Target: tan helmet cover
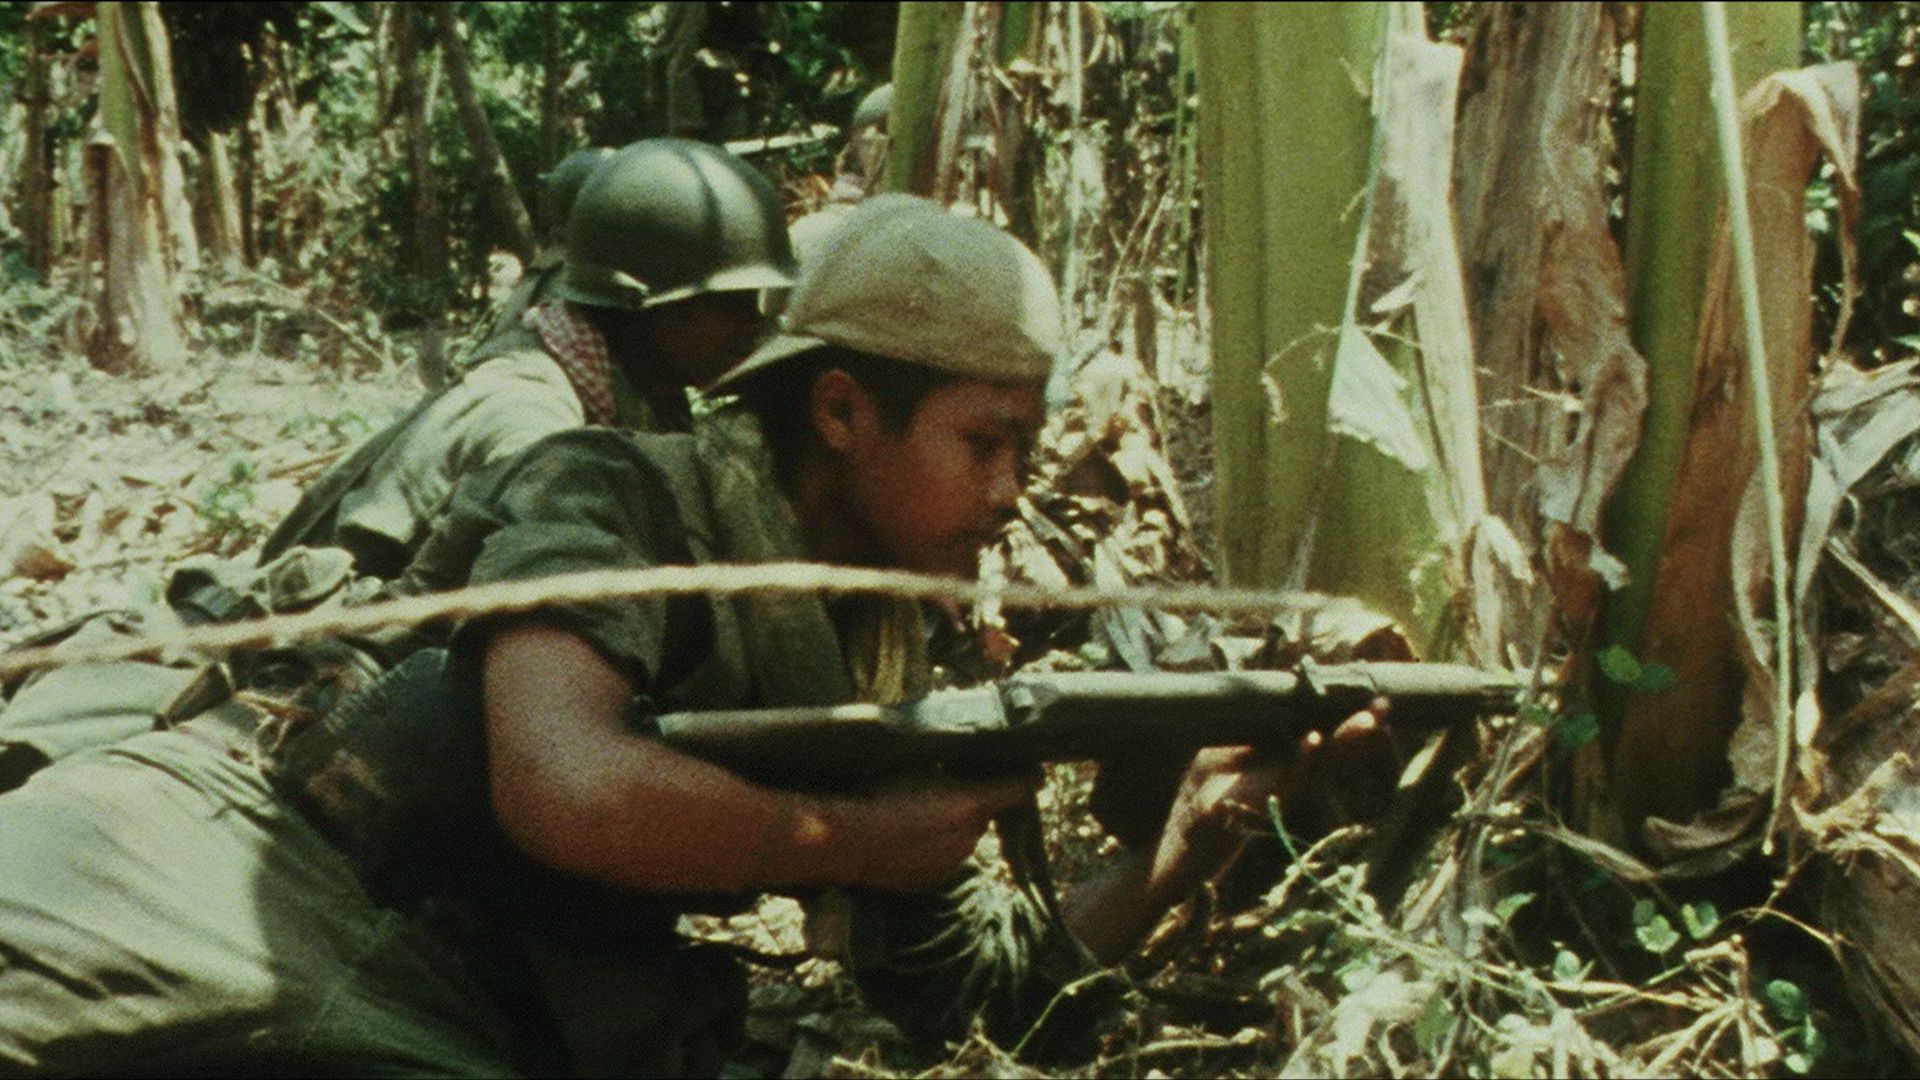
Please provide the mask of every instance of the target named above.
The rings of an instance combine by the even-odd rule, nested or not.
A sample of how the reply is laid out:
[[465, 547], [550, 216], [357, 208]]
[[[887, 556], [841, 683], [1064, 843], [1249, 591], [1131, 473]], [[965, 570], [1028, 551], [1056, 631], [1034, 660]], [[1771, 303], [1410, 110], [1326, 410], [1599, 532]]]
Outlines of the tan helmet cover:
[[862, 201], [828, 237], [818, 259], [803, 267], [781, 319], [781, 330], [711, 386], [720, 390], [781, 361], [827, 344], [914, 363], [964, 377], [993, 382], [1044, 382], [1063, 346], [1063, 321], [1053, 282], [1040, 260], [1014, 237], [986, 222], [953, 214], [930, 200], [892, 193]]

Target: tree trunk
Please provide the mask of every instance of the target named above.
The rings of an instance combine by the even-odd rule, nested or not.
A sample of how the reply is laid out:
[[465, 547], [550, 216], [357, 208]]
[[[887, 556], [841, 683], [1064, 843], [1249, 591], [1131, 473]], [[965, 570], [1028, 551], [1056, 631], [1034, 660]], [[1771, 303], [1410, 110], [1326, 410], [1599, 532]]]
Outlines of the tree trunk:
[[664, 112], [663, 130], [669, 135], [699, 139], [710, 135], [714, 126], [708, 114], [696, 73], [699, 66], [698, 54], [705, 42], [710, 11], [707, 3], [675, 3], [666, 5], [658, 48], [662, 56], [660, 101]]
[[887, 167], [880, 186], [885, 191], [928, 195], [934, 191], [939, 141], [941, 92], [963, 24], [966, 3], [942, 1], [903, 5], [900, 12], [893, 68], [894, 97], [888, 123], [889, 146]]
[[532, 222], [494, 138], [491, 125], [482, 108], [474, 85], [459, 21], [450, 3], [435, 3], [433, 11], [438, 24], [438, 38], [450, 83], [471, 149], [480, 168], [502, 246], [522, 260], [523, 265], [533, 258], [536, 246]]
[[1340, 325], [1359, 221], [1351, 206], [1366, 184], [1371, 121], [1364, 92], [1354, 82], [1372, 73], [1379, 38], [1380, 4], [1218, 5], [1196, 9], [1196, 60], [1200, 82], [1199, 149], [1210, 260], [1208, 299], [1212, 316], [1216, 521], [1219, 567], [1224, 580], [1237, 585], [1280, 585], [1286, 582], [1305, 526], [1316, 510], [1314, 492], [1327, 482], [1329, 367], [1313, 361], [1328, 327]]
[[548, 4], [541, 7], [542, 45], [542, 83], [540, 101], [540, 161], [542, 170], [552, 170], [559, 162], [560, 126], [560, 96], [565, 75], [558, 4]]
[[44, 20], [32, 19], [27, 22], [24, 171], [22, 197], [22, 218], [27, 264], [44, 282], [48, 279], [53, 263], [54, 222], [53, 217], [53, 177], [47, 123], [50, 108], [49, 67]]
[[974, 108], [975, 54], [997, 55], [1001, 13], [998, 3], [969, 0], [965, 3], [953, 46], [948, 52], [946, 69], [939, 95], [937, 133], [931, 188], [926, 194], [943, 205], [953, 203], [960, 195], [962, 147]]
[[[995, 79], [986, 90], [998, 103], [994, 186], [1010, 232], [1031, 247], [1038, 248], [1037, 187], [1044, 173], [1043, 151], [1032, 118], [1023, 108], [1022, 93]], [[1026, 97], [1044, 93], [1031, 78], [1010, 73], [1014, 65], [1024, 63], [1037, 70], [1036, 55], [1046, 5], [1038, 0], [1015, 0], [1004, 5], [999, 24], [998, 63], [1013, 85], [1026, 88]]]
[[440, 180], [435, 167], [431, 123], [437, 79], [426, 11], [415, 5], [399, 4], [394, 8], [395, 106], [401, 117], [401, 136], [413, 193], [412, 229], [408, 251], [427, 326], [420, 344], [419, 375], [430, 389], [444, 384], [447, 375], [440, 313], [450, 295], [448, 226], [440, 195]]
[[95, 130], [88, 142], [86, 161], [89, 189], [86, 263], [92, 270], [90, 319], [82, 323], [82, 335], [92, 364], [116, 372], [178, 364], [186, 355], [184, 319], [176, 275], [197, 265], [197, 252], [178, 154], [179, 128], [166, 32], [155, 3], [105, 2], [96, 7], [100, 65], [100, 100]]
[[[1471, 285], [1471, 322], [1487, 409], [1489, 499], [1494, 511], [1517, 523], [1542, 557], [1567, 637], [1584, 642], [1614, 566], [1600, 542], [1600, 515], [1638, 441], [1645, 402], [1646, 366], [1628, 334], [1623, 261], [1607, 220], [1603, 131], [1615, 30], [1605, 6], [1587, 4], [1486, 6], [1469, 43], [1469, 72], [1462, 101], [1455, 180], [1466, 279]], [[1549, 596], [1533, 591], [1525, 607], [1549, 603]]]
[[1084, 135], [1083, 114], [1085, 101], [1084, 54], [1086, 42], [1084, 30], [1084, 10], [1081, 0], [1066, 0], [1064, 7], [1066, 66], [1070, 111], [1065, 143], [1066, 173], [1065, 223], [1062, 254], [1059, 261], [1061, 298], [1070, 333], [1079, 327], [1080, 268], [1084, 260], [1081, 226], [1088, 187], [1084, 174], [1085, 164], [1081, 152]]
[[[1691, 459], [1696, 475], [1688, 478], [1690, 431], [1704, 402], [1696, 390], [1703, 314], [1707, 309], [1715, 221], [1725, 202], [1714, 145], [1701, 14], [1691, 5], [1648, 5], [1642, 21], [1634, 141], [1629, 173], [1625, 259], [1632, 336], [1649, 367], [1649, 401], [1642, 439], [1606, 518], [1608, 545], [1624, 561], [1628, 583], [1606, 600], [1598, 642], [1674, 669], [1678, 683], [1656, 699], [1601, 679], [1595, 686], [1604, 733], [1617, 737], [1613, 781], [1629, 831], [1648, 814], [1679, 818], [1711, 804], [1726, 771], [1726, 738], [1738, 716], [1739, 676], [1728, 617], [1733, 589], [1727, 571], [1732, 520], [1727, 501], [1737, 504], [1748, 476], [1729, 460]], [[1798, 66], [1802, 39], [1798, 5], [1735, 3], [1728, 8], [1738, 93], [1771, 72]], [[1678, 540], [1707, 557], [1704, 563], [1664, 568]], [[1690, 510], [1675, 519], [1676, 512], [1702, 498], [1721, 507], [1700, 519]], [[1683, 535], [1674, 529], [1688, 523], [1711, 532]], [[1701, 147], [1697, 153], [1674, 153], [1674, 147]]]
[[[255, 210], [256, 206], [257, 166], [255, 119], [259, 104], [255, 96], [250, 94], [250, 102], [238, 133], [238, 194], [240, 235], [242, 258], [248, 267], [256, 265], [259, 257]], [[249, 66], [251, 71], [254, 61], [250, 59]]]
[[[1501, 4], [1482, 7], [1470, 36], [1454, 177], [1465, 278], [1470, 285], [1471, 323], [1484, 398], [1489, 498], [1493, 510], [1514, 522], [1545, 568], [1545, 582], [1516, 598], [1527, 611], [1556, 607], [1565, 639], [1586, 642], [1613, 564], [1600, 542], [1600, 516], [1639, 438], [1645, 403], [1646, 365], [1629, 338], [1622, 259], [1607, 216], [1603, 125], [1610, 93], [1608, 59], [1617, 38], [1608, 7], [1596, 4]], [[1577, 757], [1561, 810], [1583, 826], [1619, 842], [1605, 788], [1603, 758], [1596, 748]]]
[[[1356, 597], [1397, 621], [1420, 652], [1499, 662], [1505, 632], [1502, 585], [1528, 572], [1504, 523], [1488, 516], [1479, 445], [1478, 398], [1449, 187], [1461, 51], [1429, 40], [1415, 9], [1377, 4], [1203, 5], [1196, 14], [1214, 365], [1217, 527], [1221, 569], [1232, 584], [1309, 589]], [[1393, 335], [1371, 329], [1384, 316], [1392, 321]]]
[[373, 55], [375, 59], [375, 114], [373, 127], [376, 132], [384, 132], [392, 121], [397, 110], [395, 68], [393, 60], [397, 54], [396, 25], [403, 11], [394, 0], [373, 0], [370, 6], [373, 13]]
[[1194, 17], [1191, 8], [1183, 8], [1175, 15], [1180, 21], [1176, 82], [1175, 129], [1173, 152], [1178, 158], [1178, 176], [1176, 190], [1177, 253], [1178, 263], [1171, 301], [1174, 312], [1185, 311], [1189, 290], [1190, 270], [1199, 257], [1194, 250], [1196, 209], [1194, 205], [1197, 174], [1197, 137], [1193, 127], [1190, 103], [1194, 90]]
[[225, 132], [208, 131], [202, 153], [202, 215], [207, 226], [205, 253], [223, 264], [233, 264], [244, 259], [240, 203], [233, 168], [227, 146], [230, 137]]
[[402, 120], [402, 134], [413, 191], [412, 232], [410, 250], [414, 279], [424, 285], [443, 282], [447, 275], [448, 251], [447, 225], [442, 210], [429, 121], [429, 90], [431, 58], [427, 53], [420, 12], [404, 4], [396, 9], [395, 52], [398, 60], [395, 93]]

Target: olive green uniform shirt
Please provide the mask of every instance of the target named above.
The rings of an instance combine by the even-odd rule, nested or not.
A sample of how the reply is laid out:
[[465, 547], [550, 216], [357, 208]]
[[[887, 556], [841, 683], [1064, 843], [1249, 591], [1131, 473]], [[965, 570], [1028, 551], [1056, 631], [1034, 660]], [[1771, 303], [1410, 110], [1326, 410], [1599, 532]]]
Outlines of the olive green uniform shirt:
[[[586, 425], [585, 411], [565, 372], [533, 334], [522, 327], [506, 333], [447, 389], [427, 399], [411, 413], [317, 482], [265, 547], [268, 559], [296, 543], [311, 546], [337, 544], [354, 553], [362, 571], [386, 578], [403, 566], [445, 512], [455, 486], [462, 477], [507, 458], [550, 435]], [[634, 430], [658, 430], [662, 425], [643, 397], [631, 391], [617, 365], [613, 371], [616, 424]]]

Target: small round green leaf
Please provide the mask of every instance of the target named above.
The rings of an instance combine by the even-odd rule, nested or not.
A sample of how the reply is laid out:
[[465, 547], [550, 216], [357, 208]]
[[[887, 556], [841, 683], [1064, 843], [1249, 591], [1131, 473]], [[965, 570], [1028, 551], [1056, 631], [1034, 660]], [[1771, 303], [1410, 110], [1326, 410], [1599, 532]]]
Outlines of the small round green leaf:
[[1680, 942], [1680, 936], [1663, 915], [1655, 915], [1650, 921], [1636, 928], [1636, 937], [1644, 948], [1651, 953], [1658, 955], [1665, 954]]
[[1634, 687], [1638, 685], [1642, 676], [1642, 665], [1624, 646], [1614, 645], [1600, 652], [1595, 659], [1604, 676], [1623, 686]]
[[1796, 1023], [1806, 1017], [1808, 1008], [1805, 992], [1796, 984], [1780, 978], [1768, 982], [1763, 994], [1781, 1018], [1788, 1023]]
[[1718, 924], [1719, 918], [1716, 906], [1710, 901], [1701, 901], [1697, 903], [1683, 905], [1681, 912], [1683, 922], [1690, 937], [1697, 941], [1704, 940]]
[[1643, 926], [1652, 921], [1658, 914], [1658, 907], [1652, 899], [1641, 899], [1635, 903], [1632, 915], [1633, 922], [1636, 927]]

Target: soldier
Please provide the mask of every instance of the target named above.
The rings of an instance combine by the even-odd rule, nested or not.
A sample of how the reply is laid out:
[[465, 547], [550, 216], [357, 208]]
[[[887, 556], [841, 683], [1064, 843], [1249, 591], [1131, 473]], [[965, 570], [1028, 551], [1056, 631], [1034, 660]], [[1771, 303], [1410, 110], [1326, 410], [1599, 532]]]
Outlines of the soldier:
[[[535, 303], [483, 345], [454, 385], [433, 393], [314, 482], [264, 545], [255, 568], [231, 561], [177, 573], [168, 590], [166, 611], [113, 613], [55, 631], [47, 642], [77, 635], [110, 636], [143, 623], [222, 621], [362, 596], [400, 573], [443, 511], [459, 477], [499, 462], [552, 433], [590, 423], [639, 430], [680, 430], [689, 424], [687, 390], [709, 382], [746, 354], [766, 326], [757, 304], [760, 291], [790, 284], [792, 260], [778, 195], [756, 170], [724, 150], [688, 140], [654, 138], [613, 151], [576, 153], [551, 179], [549, 208], [559, 217], [568, 186], [579, 185], [554, 294]], [[12, 788], [50, 760], [143, 732], [197, 699], [201, 668], [130, 661], [57, 670], [18, 687], [0, 713], [0, 792]]]
[[793, 262], [777, 193], [751, 166], [720, 149], [686, 139], [651, 139], [632, 144], [590, 170], [566, 224], [564, 266], [553, 298], [527, 309], [520, 322], [482, 348], [461, 380], [373, 439], [317, 482], [262, 548], [263, 563], [296, 544], [342, 546], [354, 556], [356, 571], [385, 579], [399, 572], [428, 532], [460, 476], [510, 455], [554, 432], [593, 423], [643, 430], [685, 430], [689, 419], [686, 390], [709, 383], [749, 350], [765, 325], [757, 304], [760, 291], [790, 285]]
[[[424, 652], [397, 671], [373, 708], [349, 709], [287, 737], [267, 711], [243, 704], [49, 767], [0, 806], [0, 1071], [440, 1072], [444, 1073], [713, 1074], [741, 1018], [744, 991], [732, 961], [678, 938], [675, 917], [767, 891], [846, 897], [821, 908], [816, 947], [842, 958], [876, 1007], [919, 1038], [961, 1037], [977, 1018], [1000, 1039], [1019, 1038], [1072, 979], [1130, 952], [1162, 911], [1234, 857], [1242, 812], [1280, 789], [1277, 771], [1230, 752], [1197, 757], [1160, 829], [1124, 849], [1070, 901], [1064, 922], [963, 864], [990, 819], [1031, 796], [1033, 778], [908, 777], [870, 792], [837, 794], [767, 787], [668, 748], [628, 721], [637, 700], [661, 710], [894, 700], [926, 688], [924, 645], [913, 604], [883, 599], [761, 596], [598, 601], [467, 623], [444, 660]], [[799, 284], [779, 334], [723, 380], [742, 402], [702, 418], [691, 433], [566, 432], [466, 484], [420, 558], [473, 584], [596, 567], [798, 559], [962, 574], [1013, 507], [1061, 332], [1053, 287], [1037, 258], [1001, 231], [903, 195], [871, 200]]]
[[884, 171], [889, 143], [887, 128], [893, 96], [892, 83], [887, 83], [867, 94], [857, 106], [850, 121], [848, 143], [842, 151], [833, 183], [826, 204], [790, 224], [790, 235], [796, 258], [804, 265], [824, 248], [827, 238], [846, 219], [853, 206], [875, 189]]
[[[563, 270], [565, 226], [578, 195], [587, 180], [599, 165], [617, 154], [609, 147], [592, 147], [574, 151], [542, 178], [537, 206], [541, 248], [535, 255], [520, 280], [490, 320], [479, 340], [478, 351], [484, 355], [490, 345], [503, 335], [517, 328], [526, 310], [552, 299]], [[458, 365], [463, 371], [471, 362], [464, 360]]]

